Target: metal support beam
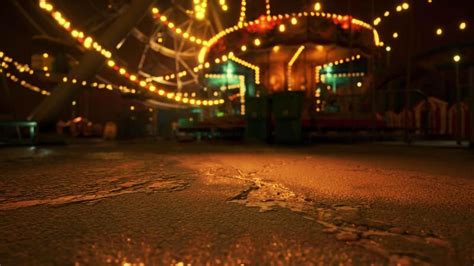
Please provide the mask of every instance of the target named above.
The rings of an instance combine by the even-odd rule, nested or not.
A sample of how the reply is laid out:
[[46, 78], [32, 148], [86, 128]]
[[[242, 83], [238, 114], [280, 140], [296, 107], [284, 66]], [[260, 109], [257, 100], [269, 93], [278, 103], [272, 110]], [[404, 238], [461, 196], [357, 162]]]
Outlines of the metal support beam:
[[[125, 37], [142, 18], [155, 0], [131, 0], [129, 8], [113, 22], [111, 26], [98, 38], [98, 42], [111, 51], [115, 50], [115, 46]], [[80, 91], [78, 84], [60, 83], [53, 91], [51, 95], [44, 100], [33, 112], [29, 118], [45, 125], [50, 125], [55, 123], [60, 114]], [[105, 59], [95, 51], [87, 51], [83, 56], [78, 65], [72, 69], [68, 76], [70, 79], [85, 80], [91, 79], [102, 68]]]
[[474, 67], [470, 67], [469, 72], [469, 94], [470, 102], [469, 106], [470, 114], [470, 137], [469, 135], [470, 143], [470, 148], [474, 149]]

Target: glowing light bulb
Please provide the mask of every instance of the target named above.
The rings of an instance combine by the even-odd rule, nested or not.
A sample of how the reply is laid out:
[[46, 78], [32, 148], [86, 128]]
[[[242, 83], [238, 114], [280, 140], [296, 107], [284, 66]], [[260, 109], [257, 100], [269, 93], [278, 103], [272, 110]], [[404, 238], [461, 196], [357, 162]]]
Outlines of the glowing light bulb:
[[260, 38], [259, 40], [258, 38], [254, 40], [254, 45], [256, 46], [260, 46], [261, 44]]
[[455, 55], [453, 58], [453, 60], [457, 63], [461, 61], [461, 56], [459, 55]]
[[283, 24], [282, 23], [279, 27], [279, 31], [281, 32], [285, 32], [286, 30], [286, 26]]
[[465, 22], [461, 22], [459, 26], [460, 31], [461, 30], [465, 30], [467, 27], [467, 23]]
[[321, 11], [322, 7], [320, 2], [316, 2], [314, 7], [315, 11], [319, 11], [317, 12]]
[[436, 35], [440, 36], [444, 33], [443, 32], [442, 28], [438, 28], [436, 31]]

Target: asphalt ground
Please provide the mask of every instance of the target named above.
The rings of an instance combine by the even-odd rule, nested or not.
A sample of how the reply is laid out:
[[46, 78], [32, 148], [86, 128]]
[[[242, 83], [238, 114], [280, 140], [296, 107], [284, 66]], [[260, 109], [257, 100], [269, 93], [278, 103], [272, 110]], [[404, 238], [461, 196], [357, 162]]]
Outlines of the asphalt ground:
[[474, 264], [474, 153], [468, 150], [369, 144], [340, 145], [324, 144], [301, 147], [284, 147], [230, 143], [186, 143], [138, 141], [134, 142], [100, 142], [51, 147], [35, 147], [4, 148], [0, 150], [0, 265], [197, 265], [470, 265]]

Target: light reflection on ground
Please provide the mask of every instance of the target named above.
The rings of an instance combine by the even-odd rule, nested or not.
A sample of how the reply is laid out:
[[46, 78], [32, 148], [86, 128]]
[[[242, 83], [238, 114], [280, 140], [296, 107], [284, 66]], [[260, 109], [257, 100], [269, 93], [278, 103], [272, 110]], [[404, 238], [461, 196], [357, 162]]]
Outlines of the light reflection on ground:
[[[419, 157], [424, 151], [407, 152], [384, 148], [379, 151], [370, 147], [337, 147], [305, 154], [301, 152], [257, 147], [249, 151], [224, 146], [215, 151], [208, 147], [146, 145], [91, 146], [26, 149], [0, 153], [0, 213], [0, 263], [10, 264], [145, 265], [235, 265], [246, 264], [307, 265], [416, 264], [455, 265], [474, 260], [473, 231], [469, 229], [474, 220], [471, 202], [473, 186], [470, 165], [456, 162], [471, 161], [471, 157], [454, 153], [439, 160], [436, 156]], [[382, 157], [386, 149], [404, 156]], [[167, 153], [157, 151], [165, 148]]]

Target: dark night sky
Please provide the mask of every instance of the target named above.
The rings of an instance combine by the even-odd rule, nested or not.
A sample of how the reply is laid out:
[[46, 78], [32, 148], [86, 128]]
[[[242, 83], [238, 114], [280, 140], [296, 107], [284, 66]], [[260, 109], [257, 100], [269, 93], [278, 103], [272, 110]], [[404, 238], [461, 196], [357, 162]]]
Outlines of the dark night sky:
[[[474, 39], [472, 19], [474, 10], [474, 1], [468, 0], [461, 1], [443, 0], [435, 0], [429, 5], [426, 0], [411, 1], [416, 3], [411, 5], [410, 12], [415, 11], [415, 26], [411, 25], [408, 12], [396, 13], [394, 10], [396, 5], [403, 2], [399, 0], [374, 0], [374, 15], [383, 17], [385, 10], [390, 10], [392, 14], [388, 19], [384, 19], [379, 28], [383, 41], [391, 46], [394, 53], [402, 62], [406, 56], [408, 31], [413, 26], [416, 34], [416, 53], [442, 46], [463, 43], [471, 43]], [[2, 21], [0, 29], [4, 36], [10, 36], [4, 39], [0, 48], [28, 63], [31, 52], [31, 37], [38, 34], [25, 19], [21, 14], [19, 10], [12, 2], [17, 2], [31, 17], [37, 23], [46, 30], [48, 34], [67, 40], [63, 32], [52, 24], [49, 18], [37, 11], [37, 0], [6, 0], [1, 3], [0, 16]], [[106, 4], [112, 0], [89, 1], [55, 0], [53, 2], [78, 26], [86, 26], [90, 18], [104, 19], [107, 13]], [[304, 7], [312, 8], [316, 1], [300, 0], [272, 0], [272, 14], [297, 12], [305, 9]], [[368, 22], [373, 22], [372, 9], [372, 0], [352, 0], [352, 12], [353, 16]], [[349, 12], [349, 0], [322, 0], [323, 10], [332, 13], [345, 14]], [[259, 16], [265, 12], [265, 0], [248, 0], [247, 17], [251, 19]], [[230, 13], [222, 17], [226, 25], [230, 26], [237, 21], [240, 8], [240, 0], [228, 0], [230, 7]], [[139, 51], [134, 54], [133, 49], [129, 49], [124, 55], [122, 51], [121, 57], [128, 61], [136, 61], [140, 55]], [[467, 30], [461, 32], [458, 28], [460, 21], [465, 21], [469, 24]], [[161, 10], [166, 8], [171, 1], [156, 1]], [[434, 30], [438, 27], [442, 27], [445, 34], [441, 37], [437, 37]], [[400, 35], [400, 39], [394, 40], [390, 37], [396, 30]], [[124, 3], [128, 1], [117, 0], [112, 2]], [[186, 2], [188, 7], [191, 7], [191, 0]], [[146, 20], [142, 24], [147, 25]]]

